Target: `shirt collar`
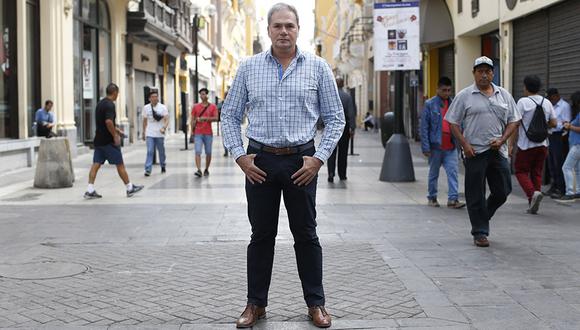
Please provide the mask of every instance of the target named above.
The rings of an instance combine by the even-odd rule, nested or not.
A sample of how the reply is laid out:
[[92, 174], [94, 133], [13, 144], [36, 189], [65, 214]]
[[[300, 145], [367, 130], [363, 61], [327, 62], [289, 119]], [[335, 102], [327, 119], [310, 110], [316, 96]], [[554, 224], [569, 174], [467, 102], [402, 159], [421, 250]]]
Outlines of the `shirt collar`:
[[[482, 93], [474, 82], [471, 87], [471, 93], [473, 94], [478, 93]], [[494, 95], [500, 93], [500, 91], [498, 87], [492, 82], [491, 84], [494, 90]]]
[[[305, 56], [298, 46], [296, 46], [296, 51], [295, 58], [299, 61], [304, 60], [305, 58]], [[276, 63], [278, 62], [276, 58], [272, 55], [272, 49], [271, 47], [267, 49], [265, 53], [267, 58], [268, 58], [276, 62]]]

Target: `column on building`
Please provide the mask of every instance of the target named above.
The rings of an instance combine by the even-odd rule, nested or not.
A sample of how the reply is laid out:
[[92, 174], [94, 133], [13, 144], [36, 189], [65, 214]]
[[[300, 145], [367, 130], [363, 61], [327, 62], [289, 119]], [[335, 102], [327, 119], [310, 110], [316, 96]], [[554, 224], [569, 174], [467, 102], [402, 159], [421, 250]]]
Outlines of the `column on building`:
[[[105, 66], [100, 66], [100, 73], [109, 78], [109, 82], [117, 84], [120, 90], [119, 96], [116, 102], [117, 120], [117, 124], [126, 132], [127, 137], [125, 143], [129, 143], [128, 139], [130, 124], [127, 113], [127, 108], [126, 103], [128, 90], [126, 84], [126, 42], [127, 20], [126, 16], [128, 0], [109, 0], [100, 4], [102, 13], [107, 9], [103, 8], [107, 5], [110, 18], [110, 34], [103, 30], [99, 30], [99, 52], [100, 62], [105, 60]], [[103, 82], [106, 87], [107, 82], [104, 78]], [[106, 24], [103, 17], [102, 25]], [[107, 63], [110, 68], [107, 73]]]
[[71, 2], [61, 1], [40, 1], [40, 46], [42, 55], [40, 68], [42, 81], [41, 89], [42, 100], [53, 100], [58, 134], [66, 137], [70, 140], [71, 152], [75, 156], [79, 131], [75, 116], [75, 94], [70, 92], [76, 89], [75, 74], [75, 67], [70, 63], [75, 63], [75, 57], [76, 53], [74, 48], [76, 36], [73, 32], [75, 24], [74, 16], [76, 12]]

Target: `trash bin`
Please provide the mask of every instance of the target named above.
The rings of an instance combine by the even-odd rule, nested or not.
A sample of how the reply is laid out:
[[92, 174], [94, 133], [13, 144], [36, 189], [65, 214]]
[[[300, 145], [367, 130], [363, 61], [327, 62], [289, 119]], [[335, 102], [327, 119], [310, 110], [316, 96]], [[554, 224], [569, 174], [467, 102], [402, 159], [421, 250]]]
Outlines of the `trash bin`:
[[393, 133], [394, 129], [394, 123], [395, 117], [393, 112], [386, 112], [381, 120], [380, 131], [381, 129], [381, 141], [384, 148], [386, 146], [386, 142], [389, 140]]

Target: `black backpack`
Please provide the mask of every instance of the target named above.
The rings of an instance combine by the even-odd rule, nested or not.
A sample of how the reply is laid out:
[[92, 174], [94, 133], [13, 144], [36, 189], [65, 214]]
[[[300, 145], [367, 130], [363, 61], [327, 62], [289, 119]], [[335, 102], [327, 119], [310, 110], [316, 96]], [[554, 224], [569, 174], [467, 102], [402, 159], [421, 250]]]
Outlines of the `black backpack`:
[[530, 97], [536, 106], [533, 117], [527, 129], [526, 128], [522, 120], [522, 125], [528, 139], [533, 142], [540, 143], [547, 139], [549, 134], [548, 131], [548, 123], [546, 120], [544, 110], [542, 106], [544, 99], [542, 97], [542, 103], [538, 104]]

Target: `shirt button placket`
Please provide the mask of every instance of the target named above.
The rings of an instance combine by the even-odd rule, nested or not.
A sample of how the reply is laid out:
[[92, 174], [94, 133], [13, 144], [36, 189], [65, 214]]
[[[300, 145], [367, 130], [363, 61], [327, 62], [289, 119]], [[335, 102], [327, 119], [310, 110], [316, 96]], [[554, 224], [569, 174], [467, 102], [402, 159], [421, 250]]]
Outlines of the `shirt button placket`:
[[[283, 94], [282, 81], [281, 79], [278, 83], [278, 90], [277, 92], [278, 96], [278, 100], [280, 112], [283, 108]], [[283, 120], [283, 116], [279, 116], [279, 120]]]

